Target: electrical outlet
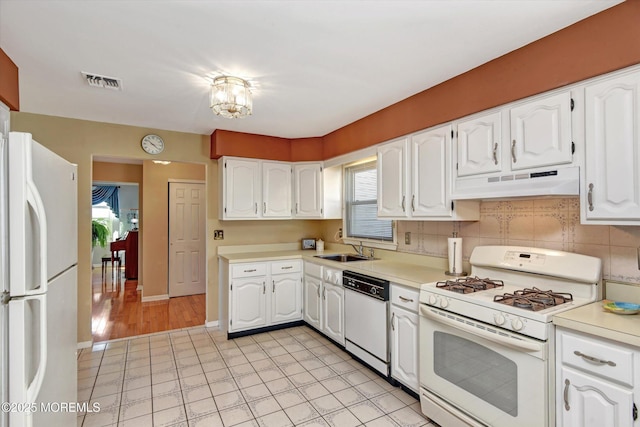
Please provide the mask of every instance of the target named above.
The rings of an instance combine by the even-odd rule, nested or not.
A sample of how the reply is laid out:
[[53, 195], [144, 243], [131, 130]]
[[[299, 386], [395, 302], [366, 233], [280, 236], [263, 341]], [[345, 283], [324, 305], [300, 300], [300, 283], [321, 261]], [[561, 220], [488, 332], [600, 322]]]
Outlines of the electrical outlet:
[[341, 238], [343, 237], [343, 232], [342, 228], [339, 228], [338, 233], [338, 237]]
[[214, 240], [223, 240], [224, 238], [224, 234], [223, 230], [214, 230]]
[[410, 243], [411, 245], [411, 232], [405, 232], [405, 244], [409, 245]]

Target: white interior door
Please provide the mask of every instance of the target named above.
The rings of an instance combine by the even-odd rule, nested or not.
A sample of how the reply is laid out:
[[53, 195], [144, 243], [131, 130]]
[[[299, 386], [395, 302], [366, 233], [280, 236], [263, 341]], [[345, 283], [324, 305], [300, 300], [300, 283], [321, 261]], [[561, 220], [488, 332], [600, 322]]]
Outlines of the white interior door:
[[173, 297], [205, 293], [206, 287], [206, 202], [205, 183], [169, 182], [169, 296]]

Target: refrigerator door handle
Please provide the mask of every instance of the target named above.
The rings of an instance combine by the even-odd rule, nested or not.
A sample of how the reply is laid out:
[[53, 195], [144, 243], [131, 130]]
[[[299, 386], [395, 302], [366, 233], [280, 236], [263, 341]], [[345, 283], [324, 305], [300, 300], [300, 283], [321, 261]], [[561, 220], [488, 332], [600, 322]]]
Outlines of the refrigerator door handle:
[[40, 271], [39, 278], [40, 284], [39, 288], [31, 290], [25, 292], [26, 295], [33, 295], [42, 294], [47, 292], [48, 279], [47, 275], [47, 224], [45, 211], [43, 202], [35, 185], [30, 179], [27, 184], [27, 203], [31, 205], [38, 223], [39, 233], [38, 237], [39, 241], [40, 257]]
[[[9, 356], [9, 365], [11, 366], [9, 374], [9, 402], [31, 404], [35, 402], [42, 386], [47, 365], [47, 318], [46, 295], [36, 295], [29, 297], [11, 300], [9, 304], [9, 346], [13, 349]], [[25, 319], [28, 312], [27, 307], [29, 302], [38, 300], [39, 311], [37, 314], [39, 318], [37, 324], [39, 328], [39, 359], [37, 369], [31, 382], [29, 376], [29, 355], [34, 353], [34, 349], [27, 348], [31, 331], [27, 331]], [[18, 412], [10, 414], [11, 419], [21, 418], [28, 414]], [[16, 420], [17, 425], [23, 425]]]

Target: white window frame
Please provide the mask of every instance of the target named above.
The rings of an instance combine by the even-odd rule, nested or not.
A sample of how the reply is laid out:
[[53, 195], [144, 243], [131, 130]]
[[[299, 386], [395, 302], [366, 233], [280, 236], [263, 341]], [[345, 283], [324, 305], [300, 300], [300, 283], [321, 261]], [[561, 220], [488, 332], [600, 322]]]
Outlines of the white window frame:
[[375, 157], [369, 157], [349, 164], [343, 165], [343, 193], [344, 197], [343, 210], [343, 230], [344, 236], [342, 239], [342, 243], [357, 246], [361, 245], [365, 247], [392, 250], [397, 250], [397, 225], [396, 221], [392, 221], [392, 240], [382, 240], [353, 237], [348, 236], [348, 211], [347, 207], [349, 198], [351, 195], [350, 189], [348, 187], [349, 180], [347, 177], [348, 173], [347, 169], [366, 163], [374, 162], [378, 159]]

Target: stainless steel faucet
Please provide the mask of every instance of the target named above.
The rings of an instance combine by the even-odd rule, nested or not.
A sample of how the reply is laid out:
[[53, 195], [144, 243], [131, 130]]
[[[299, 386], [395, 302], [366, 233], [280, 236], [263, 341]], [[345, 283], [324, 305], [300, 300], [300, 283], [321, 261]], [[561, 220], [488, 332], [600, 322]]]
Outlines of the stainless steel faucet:
[[359, 242], [359, 247], [356, 247], [354, 244], [350, 244], [354, 249], [357, 253], [358, 255], [363, 256], [363, 249], [362, 241]]

